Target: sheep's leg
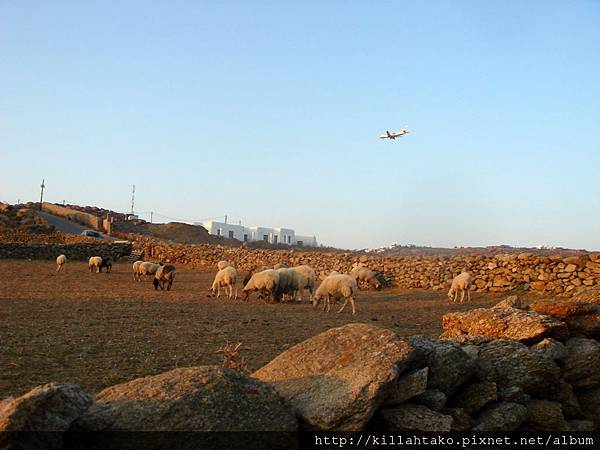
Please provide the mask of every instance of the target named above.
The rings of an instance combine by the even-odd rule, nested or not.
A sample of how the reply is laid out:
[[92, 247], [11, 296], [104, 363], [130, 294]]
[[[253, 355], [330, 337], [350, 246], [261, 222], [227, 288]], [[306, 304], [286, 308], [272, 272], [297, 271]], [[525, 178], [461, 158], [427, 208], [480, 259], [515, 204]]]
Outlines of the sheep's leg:
[[352, 311], [352, 315], [355, 315], [355, 302], [353, 297], [350, 297], [349, 299], [351, 303]]
[[234, 300], [237, 300], [238, 298], [238, 289], [236, 285], [235, 289], [235, 293]]
[[458, 292], [457, 290], [454, 294], [453, 304], [454, 303], [457, 301], [458, 297]]
[[346, 306], [348, 302], [348, 298], [346, 297], [344, 297], [344, 302], [342, 306], [338, 312], [339, 313], [341, 313], [344, 309]]
[[467, 291], [468, 302], [470, 303], [471, 301], [470, 289], [468, 290]]
[[463, 289], [461, 292], [461, 298], [460, 303], [463, 303], [464, 301], [465, 294], [465, 290]]

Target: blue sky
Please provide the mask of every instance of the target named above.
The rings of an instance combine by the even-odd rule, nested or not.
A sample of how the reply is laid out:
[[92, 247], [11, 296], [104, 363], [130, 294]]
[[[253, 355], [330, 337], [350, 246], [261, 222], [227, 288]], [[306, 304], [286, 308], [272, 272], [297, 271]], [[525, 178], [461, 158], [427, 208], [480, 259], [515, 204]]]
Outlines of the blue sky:
[[[0, 3], [0, 201], [38, 200], [40, 179], [46, 178], [46, 199], [128, 211], [132, 184], [136, 184], [136, 209], [189, 220], [227, 215], [248, 225], [290, 226], [300, 234], [315, 234], [322, 243], [354, 249], [397, 242], [439, 246], [470, 245], [554, 245], [600, 250], [600, 1], [329, 2], [221, 1], [118, 2], [6, 1]], [[412, 130], [408, 137], [390, 142], [377, 139], [378, 133], [406, 125]]]

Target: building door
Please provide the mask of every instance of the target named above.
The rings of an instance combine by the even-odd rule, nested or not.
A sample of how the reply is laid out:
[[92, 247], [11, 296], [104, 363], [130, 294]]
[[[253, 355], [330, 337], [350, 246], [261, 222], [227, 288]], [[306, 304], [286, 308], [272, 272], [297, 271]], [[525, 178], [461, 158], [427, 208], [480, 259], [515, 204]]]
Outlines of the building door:
[[263, 235], [263, 240], [266, 242], [268, 242], [268, 235]]
[[228, 231], [228, 237], [231, 239], [235, 238], [234, 237], [234, 231]]
[[244, 234], [244, 239], [243, 237], [244, 242], [247, 242], [248, 240], [248, 234]]
[[278, 237], [279, 236], [275, 235], [273, 237], [273, 243], [276, 244], [278, 243]]

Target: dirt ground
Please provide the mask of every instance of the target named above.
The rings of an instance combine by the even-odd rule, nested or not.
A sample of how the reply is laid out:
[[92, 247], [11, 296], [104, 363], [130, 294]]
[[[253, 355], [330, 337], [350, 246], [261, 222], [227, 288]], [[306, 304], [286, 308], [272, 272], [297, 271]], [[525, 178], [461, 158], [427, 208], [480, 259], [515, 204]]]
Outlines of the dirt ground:
[[77, 383], [92, 394], [108, 386], [142, 376], [160, 373], [178, 367], [220, 363], [223, 356], [215, 352], [225, 344], [242, 342], [241, 354], [250, 370], [257, 369], [291, 346], [330, 328], [353, 322], [365, 322], [392, 329], [402, 336], [421, 334], [436, 336], [440, 333], [442, 314], [492, 305], [499, 301], [499, 296], [474, 294], [470, 304], [449, 304], [444, 292], [390, 289], [379, 291], [361, 291], [357, 298], [357, 313], [353, 317], [348, 310], [340, 314], [313, 309], [308, 303], [266, 304], [253, 296], [249, 302], [207, 298], [206, 294], [216, 272], [202, 272], [180, 269], [172, 291], [155, 291], [150, 281], [134, 282], [129, 264], [117, 263], [110, 274], [90, 274], [85, 263], [69, 262], [63, 272], [54, 273], [54, 263], [49, 261], [0, 260], [0, 270], [3, 280], [0, 297], [0, 398], [20, 394], [38, 385], [52, 381]]

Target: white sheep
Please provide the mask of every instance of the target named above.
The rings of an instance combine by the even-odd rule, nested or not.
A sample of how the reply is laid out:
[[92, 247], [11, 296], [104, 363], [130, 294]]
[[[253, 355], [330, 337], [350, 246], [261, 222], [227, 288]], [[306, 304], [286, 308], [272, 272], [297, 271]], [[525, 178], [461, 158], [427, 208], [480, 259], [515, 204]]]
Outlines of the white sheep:
[[153, 284], [156, 291], [160, 285], [161, 290], [164, 290], [165, 284], [166, 282], [167, 286], [167, 290], [170, 291], [176, 275], [176, 269], [175, 265], [171, 264], [166, 264], [164, 265], [160, 265], [155, 274], [153, 281]]
[[302, 294], [305, 289], [308, 289], [310, 295], [308, 300], [312, 302], [313, 298], [313, 294], [317, 277], [316, 272], [313, 268], [307, 265], [303, 265], [299, 266], [296, 266], [291, 269], [303, 275], [306, 279], [306, 283], [303, 287], [299, 287], [300, 302], [302, 299]]
[[466, 290], [467, 293], [469, 303], [471, 299], [470, 294], [470, 288], [474, 280], [470, 273], [465, 271], [460, 274], [453, 279], [448, 295], [452, 302], [456, 302], [459, 291], [461, 294], [461, 304], [464, 300]]
[[232, 299], [234, 289], [235, 287], [235, 295], [234, 299], [237, 300], [238, 296], [238, 292], [236, 284], [237, 278], [237, 272], [234, 267], [230, 266], [226, 266], [220, 270], [216, 275], [212, 286], [209, 291], [212, 293], [208, 296], [214, 296], [216, 290], [216, 297], [219, 298], [220, 296], [220, 288], [224, 287], [225, 289], [226, 294], [229, 287], [229, 299]]
[[219, 271], [225, 268], [226, 267], [234, 267], [232, 266], [234, 265], [229, 262], [224, 260], [217, 262], [217, 267]]
[[63, 253], [56, 258], [56, 270], [57, 272], [62, 270], [64, 265], [66, 264], [67, 260], [66, 256]]
[[133, 273], [133, 277], [135, 281], [140, 281], [141, 277], [139, 273], [139, 266], [144, 262], [140, 260], [133, 262], [132, 269]]
[[376, 273], [370, 269], [364, 266], [354, 267], [350, 273], [350, 275], [357, 281], [357, 285], [360, 285], [361, 282], [369, 286], [371, 285], [375, 287], [375, 289], [381, 289], [381, 284], [377, 278]]
[[243, 285], [245, 286], [251, 278], [253, 274], [261, 272], [265, 270], [273, 269], [272, 267], [264, 265], [260, 266], [258, 266], [248, 272], [248, 274], [244, 277], [243, 281]]
[[244, 287], [243, 291], [245, 295], [243, 300], [247, 300], [250, 294], [255, 291], [259, 291], [270, 295], [273, 300], [275, 300], [275, 292], [278, 286], [280, 278], [280, 274], [276, 270], [268, 269], [257, 273], [254, 273]]
[[150, 275], [155, 275], [159, 268], [160, 268], [160, 264], [158, 264], [150, 262], [144, 262], [138, 266], [138, 277]]
[[324, 302], [323, 310], [330, 311], [331, 304], [339, 298], [344, 298], [344, 302], [338, 313], [341, 313], [349, 301], [352, 308], [352, 314], [355, 315], [355, 305], [354, 296], [358, 289], [358, 287], [355, 279], [349, 275], [341, 274], [334, 274], [336, 275], [331, 275], [324, 279], [317, 289], [313, 301], [313, 306], [316, 307], [322, 299]]
[[275, 264], [273, 268], [276, 270], [284, 268], [288, 268], [287, 267], [286, 265], [282, 263], [277, 263], [279, 264]]
[[90, 272], [95, 272], [93, 271], [99, 272], [102, 265], [102, 258], [99, 256], [92, 256], [91, 258], [90, 256], [88, 263], [88, 267]]

